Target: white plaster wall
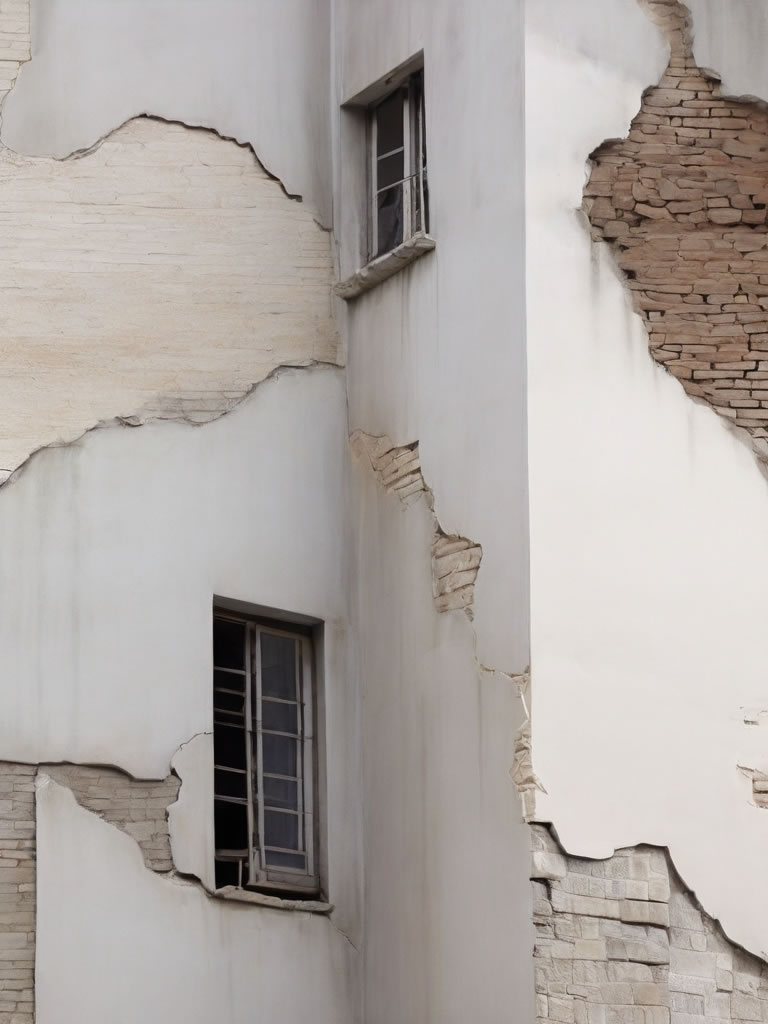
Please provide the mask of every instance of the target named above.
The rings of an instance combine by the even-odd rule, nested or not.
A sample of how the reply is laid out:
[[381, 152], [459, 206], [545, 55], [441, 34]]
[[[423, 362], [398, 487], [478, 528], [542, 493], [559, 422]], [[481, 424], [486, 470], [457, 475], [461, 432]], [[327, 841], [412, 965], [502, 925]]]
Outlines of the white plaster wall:
[[634, 0], [613, 3], [615, 18], [589, 21], [589, 49], [567, 43], [582, 38], [590, 10], [557, 0], [531, 3], [526, 42], [527, 241], [531, 558], [531, 620], [534, 766], [548, 793], [537, 795], [537, 815], [553, 824], [569, 853], [605, 857], [615, 848], [643, 842], [668, 845], [675, 864], [708, 913], [720, 918], [730, 937], [758, 953], [768, 948], [767, 815], [750, 803], [750, 784], [737, 765], [768, 766], [764, 728], [745, 725], [743, 708], [768, 708], [768, 642], [763, 621], [768, 588], [768, 490], [750, 451], [709, 408], [693, 403], [648, 354], [646, 335], [605, 248], [595, 248], [578, 213], [588, 153], [606, 138], [624, 136], [645, 87], [657, 81], [667, 55]]
[[337, 360], [336, 329], [331, 313], [332, 262], [329, 235], [320, 228], [305, 205], [288, 199], [279, 184], [267, 176], [248, 148], [220, 140], [214, 133], [143, 118], [129, 122], [80, 160], [25, 159], [0, 146], [0, 215], [4, 244], [0, 259], [0, 363], [0, 470], [8, 474], [39, 446], [73, 439], [99, 421], [116, 416], [180, 416], [199, 421], [218, 416], [280, 363]]
[[289, 192], [302, 195], [319, 213], [325, 225], [330, 224], [329, 69], [330, 30], [327, 0], [170, 0], [136, 3], [131, 0], [31, 0], [32, 56], [2, 108], [2, 143], [26, 154], [62, 157], [86, 147], [141, 112], [215, 129], [223, 135], [252, 143], [264, 165], [283, 182]]
[[37, 790], [38, 884], [36, 978], [37, 1024], [76, 1021], [80, 1024], [144, 1024], [151, 1021], [188, 1022], [192, 1024], [253, 1024], [311, 1020], [320, 1024], [351, 1024], [355, 1020], [353, 966], [356, 955], [348, 940], [322, 916], [227, 904], [209, 897], [197, 886], [167, 879], [147, 870], [134, 840], [77, 805], [71, 793], [43, 776]]
[[[369, 1024], [440, 1024], [533, 1019], [533, 1002], [527, 838], [519, 820], [519, 804], [509, 772], [521, 710], [513, 680], [479, 666], [512, 674], [528, 664], [525, 451], [523, 242], [522, 5], [491, 0], [478, 7], [458, 1], [338, 2], [334, 6], [336, 97], [347, 100], [423, 48], [429, 161], [431, 230], [437, 250], [347, 307], [344, 317], [351, 429], [391, 437], [398, 445], [418, 440], [422, 467], [442, 527], [483, 545], [472, 625], [462, 612], [435, 613], [430, 580], [431, 517], [422, 501], [406, 510], [394, 495], [385, 495], [364, 460], [355, 472], [356, 591], [352, 623], [359, 645], [364, 775], [365, 951], [365, 1007]], [[364, 223], [364, 127], [358, 117], [344, 111], [337, 124], [336, 209], [342, 276], [358, 266]]]
[[725, 95], [753, 97], [765, 101], [768, 96], [768, 68], [765, 61], [765, 41], [768, 36], [768, 9], [762, 0], [731, 0], [726, 4], [713, 0], [684, 0], [693, 17], [694, 53], [699, 66], [713, 70], [722, 78], [723, 91]]

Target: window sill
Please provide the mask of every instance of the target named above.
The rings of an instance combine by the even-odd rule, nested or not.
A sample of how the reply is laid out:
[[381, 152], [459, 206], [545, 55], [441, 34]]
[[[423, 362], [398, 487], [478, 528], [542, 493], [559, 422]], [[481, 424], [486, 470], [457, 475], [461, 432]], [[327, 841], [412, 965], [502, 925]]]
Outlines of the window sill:
[[428, 252], [434, 249], [436, 245], [435, 239], [425, 233], [417, 233], [390, 252], [378, 257], [335, 286], [334, 290], [336, 295], [347, 301], [358, 297], [394, 275]]
[[265, 906], [284, 911], [294, 911], [324, 914], [329, 914], [334, 909], [333, 904], [314, 900], [292, 899], [273, 896], [258, 892], [244, 889], [240, 889], [234, 886], [227, 886], [216, 890], [212, 895], [217, 898], [238, 902]]

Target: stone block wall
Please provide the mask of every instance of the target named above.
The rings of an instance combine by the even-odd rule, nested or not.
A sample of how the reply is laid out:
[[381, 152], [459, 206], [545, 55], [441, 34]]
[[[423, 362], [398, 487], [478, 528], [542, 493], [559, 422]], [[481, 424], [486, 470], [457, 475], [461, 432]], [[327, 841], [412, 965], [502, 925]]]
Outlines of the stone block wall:
[[768, 113], [764, 106], [723, 97], [716, 81], [697, 66], [692, 53], [687, 8], [673, 0], [660, 0], [645, 5], [670, 40], [671, 58], [661, 82], [646, 91], [626, 139], [607, 141], [592, 154], [592, 170], [583, 201], [595, 238], [611, 245], [637, 310], [645, 320], [653, 358], [679, 379], [689, 396], [704, 400], [730, 422], [748, 432], [760, 457], [768, 458]]
[[29, 0], [0, 0], [0, 104], [12, 87], [17, 77], [22, 64], [30, 59], [31, 48]]
[[35, 786], [36, 766], [0, 762], [0, 1024], [34, 1024], [34, 977], [36, 886], [35, 847]]
[[552, 1020], [567, 1024], [711, 1024], [716, 1021], [745, 1022], [768, 1021], [768, 965], [730, 942], [715, 921], [706, 914], [677, 875], [664, 849], [642, 846], [621, 850], [605, 861], [591, 860], [565, 855], [547, 827], [532, 827], [537, 1024]]

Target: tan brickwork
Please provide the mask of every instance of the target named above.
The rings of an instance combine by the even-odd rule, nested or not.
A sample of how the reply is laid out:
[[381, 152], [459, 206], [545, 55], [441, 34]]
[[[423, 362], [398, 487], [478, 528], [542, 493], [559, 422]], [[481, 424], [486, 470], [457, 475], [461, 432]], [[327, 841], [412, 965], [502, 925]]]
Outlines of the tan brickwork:
[[[475, 584], [482, 557], [482, 547], [475, 542], [463, 537], [445, 533], [435, 515], [435, 531], [432, 546], [432, 574], [434, 603], [439, 612], [464, 609], [471, 618]], [[417, 441], [404, 445], [397, 445], [387, 436], [375, 436], [356, 430], [349, 441], [355, 454], [367, 456], [382, 486], [405, 502], [415, 495], [425, 495], [430, 508], [434, 512], [434, 497], [422, 474]]]
[[0, 762], [0, 1024], [34, 1024], [34, 981], [36, 882], [35, 843], [35, 786], [36, 766]]
[[161, 872], [171, 871], [173, 866], [171, 854], [167, 809], [177, 798], [180, 780], [172, 775], [161, 781], [136, 780], [116, 769], [75, 765], [48, 765], [43, 770], [55, 781], [70, 788], [79, 803], [134, 838], [142, 850], [147, 868]]
[[0, 104], [14, 84], [22, 64], [30, 59], [31, 52], [29, 0], [0, 0]]
[[768, 457], [768, 162], [768, 111], [754, 103], [735, 101], [722, 96], [718, 84], [698, 68], [691, 53], [686, 9], [676, 2], [646, 4], [671, 41], [670, 63], [660, 83], [646, 92], [626, 140], [606, 142], [595, 151], [584, 203], [596, 239], [608, 241], [625, 275], [636, 307], [646, 321], [652, 356], [677, 378], [690, 396], [707, 401], [719, 414], [748, 431], [760, 456]]
[[532, 827], [537, 1023], [556, 1020], [565, 1024], [705, 1024], [712, 1021], [768, 1021], [768, 965], [730, 942], [715, 921], [706, 915], [674, 871], [666, 852], [646, 845], [617, 851], [613, 857], [602, 861], [566, 856], [545, 826]]

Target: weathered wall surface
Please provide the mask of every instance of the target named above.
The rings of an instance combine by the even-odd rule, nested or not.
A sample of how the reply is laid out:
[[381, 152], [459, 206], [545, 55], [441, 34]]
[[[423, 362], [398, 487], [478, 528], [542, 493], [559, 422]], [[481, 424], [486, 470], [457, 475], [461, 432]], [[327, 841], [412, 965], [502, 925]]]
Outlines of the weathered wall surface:
[[35, 777], [37, 769], [33, 766], [0, 761], [0, 1023], [5, 1024], [34, 1024], [34, 979], [36, 880]]
[[[359, 641], [364, 802], [365, 926], [365, 1011], [367, 1024], [458, 1024], [533, 1019], [533, 997], [527, 845], [512, 778], [515, 732], [524, 715], [513, 676], [528, 665], [525, 446], [523, 244], [522, 3], [484, 3], [482, 15], [462, 1], [338, 2], [334, 4], [336, 100], [347, 100], [423, 49], [430, 186], [430, 231], [436, 239], [436, 250], [345, 307], [342, 328], [348, 355], [350, 430], [391, 439], [397, 449], [417, 449], [421, 472], [432, 493], [434, 512], [446, 536], [467, 539], [462, 553], [435, 547], [435, 524], [428, 497], [417, 490], [403, 502], [385, 472], [373, 473], [367, 458], [356, 462], [353, 501], [356, 586], [351, 626]], [[337, 125], [336, 228], [342, 279], [360, 266], [365, 230], [365, 130], [360, 118], [344, 110]], [[459, 605], [472, 605], [472, 622]]]
[[[38, 941], [36, 978], [37, 1024], [59, 1024], [63, 1019], [98, 1024], [109, 1018], [132, 1024], [158, 1019], [208, 1024], [214, 1020], [235, 1024], [250, 1024], [255, 1020], [311, 1020], [323, 1024], [350, 1024], [355, 1019], [349, 997], [354, 949], [324, 916], [226, 903], [206, 895], [199, 886], [148, 871], [134, 840], [76, 803], [72, 794], [41, 774], [37, 795], [38, 851]], [[61, 952], [73, 947], [73, 926], [76, 921], [76, 956], [63, 956]]]
[[144, 118], [131, 121], [82, 158], [65, 161], [24, 158], [0, 147], [0, 217], [5, 243], [0, 261], [0, 291], [3, 295], [0, 355], [4, 369], [0, 393], [0, 470], [7, 474], [40, 446], [71, 440], [101, 420], [119, 416], [138, 422], [156, 415], [203, 421], [224, 413], [280, 363], [336, 360], [336, 330], [331, 315], [332, 268], [329, 238], [303, 204], [288, 199], [278, 182], [269, 178], [248, 148], [224, 141], [212, 133]]
[[[758, 954], [768, 948], [768, 890], [764, 881], [768, 834], [745, 768], [766, 772], [768, 748], [761, 712], [768, 704], [765, 682], [768, 649], [762, 612], [768, 593], [768, 492], [752, 451], [709, 406], [691, 400], [677, 381], [649, 355], [647, 333], [606, 244], [591, 242], [588, 221], [580, 210], [590, 154], [607, 139], [625, 139], [645, 89], [659, 83], [669, 56], [662, 35], [634, 1], [612, 3], [610, 17], [593, 4], [579, 8], [553, 1], [529, 4], [526, 58], [530, 485], [531, 499], [533, 766], [547, 792], [535, 794], [537, 819], [553, 822], [566, 850], [573, 855], [607, 857], [616, 849], [644, 842], [668, 847], [675, 865], [709, 914], [721, 921], [729, 937]], [[729, 28], [732, 49], [751, 52], [737, 20]]]
[[98, 0], [3, 0], [2, 10], [21, 21], [30, 7], [34, 60], [26, 65], [17, 85], [3, 105], [1, 142], [15, 151], [32, 155], [62, 157], [89, 147], [125, 121], [144, 113], [215, 129], [221, 135], [252, 143], [265, 166], [283, 182], [290, 193], [302, 195], [328, 227], [331, 220], [331, 185], [329, 123], [330, 28], [328, 0], [258, 0], [249, 4], [238, 0], [159, 0], [151, 5], [119, 0], [105, 4]]

